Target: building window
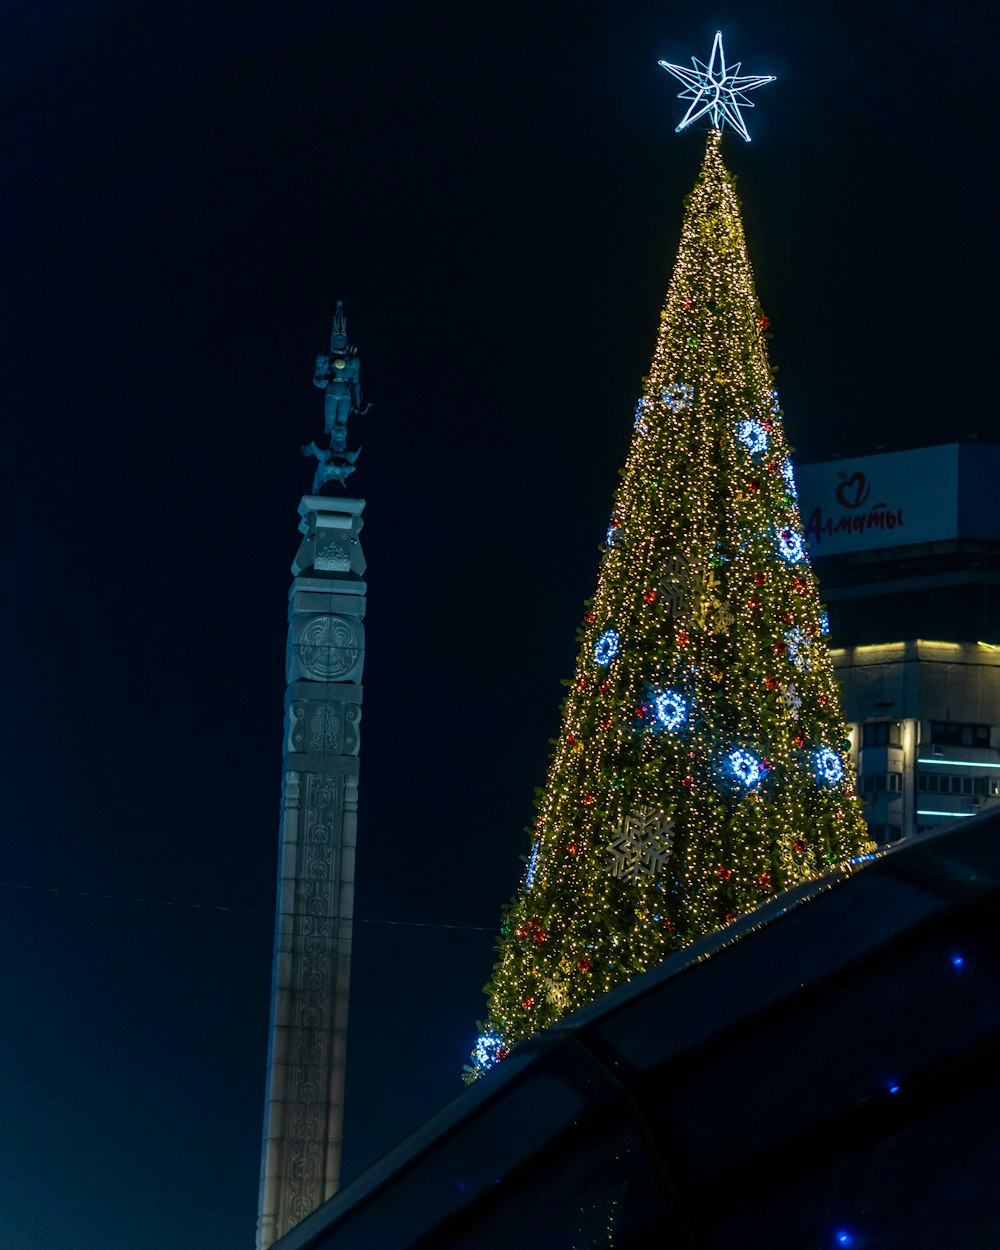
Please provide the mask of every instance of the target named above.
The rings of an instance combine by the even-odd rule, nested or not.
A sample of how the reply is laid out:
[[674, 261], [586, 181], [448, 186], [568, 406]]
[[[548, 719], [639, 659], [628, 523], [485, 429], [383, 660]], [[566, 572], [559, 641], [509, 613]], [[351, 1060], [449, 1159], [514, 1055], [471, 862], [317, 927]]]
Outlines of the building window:
[[990, 726], [984, 725], [943, 722], [931, 722], [931, 745], [958, 747], [957, 746], [985, 749], [990, 747]]
[[990, 778], [919, 772], [917, 776], [917, 788], [919, 792], [935, 794], [972, 795], [986, 796], [994, 791], [995, 785]]
[[898, 723], [893, 721], [875, 721], [862, 724], [862, 747], [868, 747], [887, 746], [892, 745], [897, 747], [900, 743], [900, 727]]
[[902, 774], [897, 772], [890, 773], [866, 774], [861, 777], [860, 789], [863, 793], [870, 794], [884, 792], [899, 793], [902, 789]]

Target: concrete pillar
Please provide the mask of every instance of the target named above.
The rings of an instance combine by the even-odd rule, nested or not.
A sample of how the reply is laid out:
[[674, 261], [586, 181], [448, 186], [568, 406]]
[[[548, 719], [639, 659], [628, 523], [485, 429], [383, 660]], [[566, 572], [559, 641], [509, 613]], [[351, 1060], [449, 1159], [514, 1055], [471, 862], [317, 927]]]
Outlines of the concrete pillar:
[[337, 1191], [340, 1170], [358, 794], [358, 760], [364, 654], [365, 564], [360, 542], [364, 501], [309, 495], [300, 502], [302, 542], [292, 566], [294, 580], [290, 592], [282, 800], [268, 1070], [260, 1186], [257, 1248], [265, 1250]]

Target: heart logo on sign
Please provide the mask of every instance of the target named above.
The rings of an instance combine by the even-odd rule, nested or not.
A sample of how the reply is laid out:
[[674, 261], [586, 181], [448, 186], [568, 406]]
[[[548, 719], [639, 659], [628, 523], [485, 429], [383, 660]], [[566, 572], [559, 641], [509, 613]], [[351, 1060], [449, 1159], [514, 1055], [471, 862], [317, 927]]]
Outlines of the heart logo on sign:
[[835, 497], [843, 508], [854, 509], [863, 506], [870, 494], [871, 490], [864, 473], [856, 470], [849, 478], [842, 474], [843, 480], [836, 486]]

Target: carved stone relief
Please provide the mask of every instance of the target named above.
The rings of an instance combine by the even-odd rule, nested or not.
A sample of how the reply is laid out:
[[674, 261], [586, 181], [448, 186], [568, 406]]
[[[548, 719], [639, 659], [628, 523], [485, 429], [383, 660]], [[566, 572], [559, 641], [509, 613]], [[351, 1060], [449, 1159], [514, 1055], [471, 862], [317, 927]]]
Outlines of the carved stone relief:
[[338, 572], [349, 572], [351, 565], [351, 540], [349, 536], [332, 532], [325, 529], [318, 529], [316, 533], [314, 567], [318, 570]]
[[361, 708], [359, 704], [328, 700], [295, 700], [289, 705], [287, 751], [317, 755], [357, 755], [359, 751]]
[[363, 657], [363, 635], [360, 621], [344, 616], [331, 614], [314, 616], [293, 620], [289, 633], [288, 681], [304, 678], [316, 681], [339, 681], [360, 680]]

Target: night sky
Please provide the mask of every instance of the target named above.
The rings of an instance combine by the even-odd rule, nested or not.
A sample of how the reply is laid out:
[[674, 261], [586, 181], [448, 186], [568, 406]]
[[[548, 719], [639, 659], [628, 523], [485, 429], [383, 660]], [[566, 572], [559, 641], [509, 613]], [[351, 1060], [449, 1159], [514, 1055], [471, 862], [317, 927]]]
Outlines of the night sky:
[[0, 865], [0, 1245], [5, 1250], [244, 1250], [253, 1245], [267, 1037], [289, 564], [298, 544], [296, 507], [313, 474], [298, 448], [322, 432], [322, 398], [310, 378], [341, 297], [372, 409], [350, 432], [364, 447], [351, 491], [367, 499], [368, 616], [345, 1172], [350, 1178], [455, 1094], [475, 1034], [500, 906], [515, 888], [567, 673], [674, 257], [684, 201], [700, 162], [704, 131], [676, 135], [679, 85], [655, 64], [707, 56], [716, 27], [745, 72], [779, 76], [752, 96], [751, 146], [729, 133], [723, 153], [739, 177], [749, 243], [791, 440], [802, 460], [997, 434], [996, 21], [988, 0], [703, 6], [555, 0], [252, 4], [244, 0], [10, 0], [1, 37], [5, 262], [2, 335], [5, 544], [3, 853]]

